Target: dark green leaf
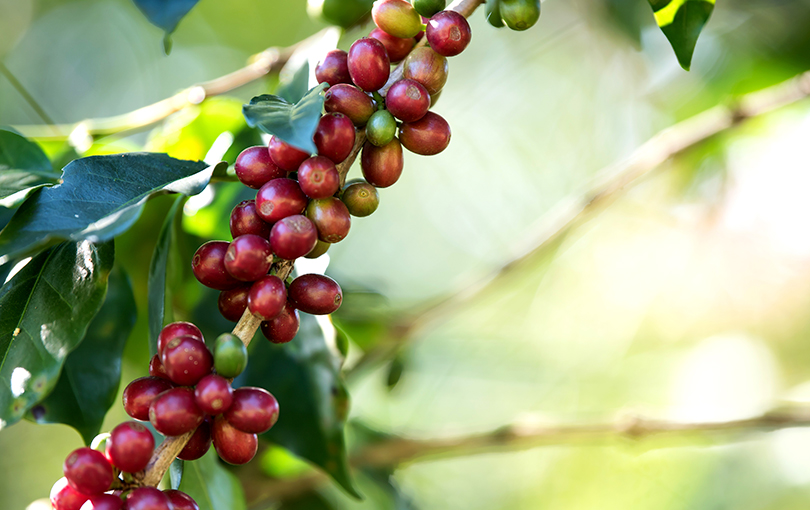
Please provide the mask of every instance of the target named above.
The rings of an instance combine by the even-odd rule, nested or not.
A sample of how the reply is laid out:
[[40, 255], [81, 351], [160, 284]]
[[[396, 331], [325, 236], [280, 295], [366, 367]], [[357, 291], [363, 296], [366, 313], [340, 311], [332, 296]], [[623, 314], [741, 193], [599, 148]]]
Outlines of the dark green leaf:
[[182, 482], [183, 475], [184, 471], [184, 461], [178, 458], [172, 462], [169, 469], [170, 481], [170, 487], [174, 490], [178, 490]]
[[94, 156], [73, 161], [65, 168], [62, 185], [37, 190], [20, 207], [4, 230], [0, 234], [0, 264], [43, 247], [55, 241], [89, 239], [93, 241], [107, 240], [127, 230], [138, 218], [145, 202], [152, 195], [163, 192], [177, 192], [189, 195], [199, 193], [207, 184], [214, 170], [205, 163], [173, 159], [163, 154], [133, 153], [108, 156]]
[[293, 105], [281, 97], [270, 95], [259, 95], [250, 100], [250, 105], [243, 105], [243, 113], [250, 127], [257, 127], [266, 133], [273, 135], [294, 146], [309, 153], [318, 152], [312, 139], [322, 112], [324, 99], [321, 93], [328, 84], [322, 83], [305, 94], [299, 102]]
[[292, 342], [282, 345], [276, 345], [266, 341], [256, 341], [251, 344], [250, 361], [246, 370], [236, 383], [243, 385], [264, 387], [278, 399], [281, 411], [278, 422], [263, 437], [283, 446], [295, 454], [310, 461], [324, 469], [350, 494], [359, 497], [348, 468], [344, 431], [349, 403], [348, 395], [337, 365], [337, 361], [328, 348], [322, 331], [314, 317], [302, 312], [300, 332]]
[[183, 474], [179, 489], [193, 498], [199, 506], [200, 510], [242, 510], [246, 508], [245, 498], [239, 480], [221, 465], [215, 450], [211, 448], [206, 455], [195, 461], [188, 461], [184, 463]]
[[659, 26], [672, 45], [680, 64], [685, 69], [689, 71], [693, 54], [699, 35], [713, 12], [715, 0], [648, 0], [654, 12], [656, 21]]
[[302, 496], [282, 503], [278, 510], [336, 510], [338, 507], [334, 505], [316, 492], [307, 492]]
[[308, 90], [309, 68], [308, 62], [305, 62], [288, 80], [282, 81], [276, 91], [276, 95], [281, 97], [290, 103], [295, 103], [301, 100], [306, 94]]
[[133, 0], [135, 4], [139, 9], [151, 23], [163, 29], [167, 35], [173, 32], [183, 17], [197, 4], [199, 0]]
[[107, 287], [107, 278], [113, 264], [114, 254], [112, 243], [96, 245], [86, 241], [75, 243], [62, 243], [34, 257], [0, 289], [0, 428], [15, 423], [33, 406], [50, 393], [56, 383], [67, 355], [76, 348], [85, 336], [89, 325], [103, 303]]
[[[58, 182], [61, 173], [54, 171], [47, 157], [38, 145], [28, 140], [16, 132], [0, 129], [0, 199], [8, 197], [22, 190]], [[0, 205], [4, 205], [0, 200]]]
[[47, 398], [32, 408], [31, 414], [37, 423], [61, 423], [73, 426], [82, 436], [86, 445], [100, 432], [106, 413], [115, 401], [121, 376], [121, 361], [125, 343], [138, 317], [132, 287], [128, 277], [121, 267], [116, 266], [110, 274], [107, 293], [104, 303], [91, 323], [82, 342], [67, 358], [55, 388]]
[[401, 355], [397, 355], [391, 362], [388, 368], [388, 372], [386, 380], [386, 384], [389, 391], [393, 389], [400, 381], [405, 368], [405, 361]]

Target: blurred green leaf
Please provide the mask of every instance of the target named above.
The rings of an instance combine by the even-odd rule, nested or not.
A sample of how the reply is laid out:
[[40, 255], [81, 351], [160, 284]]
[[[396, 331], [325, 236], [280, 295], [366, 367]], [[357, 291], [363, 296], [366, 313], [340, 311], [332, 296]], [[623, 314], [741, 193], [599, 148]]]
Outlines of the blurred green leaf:
[[386, 379], [386, 384], [389, 391], [393, 389], [400, 381], [405, 368], [405, 361], [401, 354], [399, 354], [390, 362]]
[[672, 45], [681, 66], [686, 70], [690, 69], [693, 53], [700, 33], [713, 12], [715, 0], [648, 0], [654, 12], [656, 22]]
[[0, 289], [0, 397], [0, 424], [6, 426], [14, 423], [53, 389], [68, 354], [77, 347], [84, 337], [92, 320], [102, 305], [107, 288], [107, 279], [113, 264], [114, 252], [112, 242], [95, 245], [86, 240], [78, 243], [63, 243], [40, 254], [31, 260]]
[[0, 129], [0, 205], [6, 206], [2, 200], [20, 191], [58, 182], [60, 176], [59, 172], [54, 171], [46, 155], [38, 145], [28, 140], [16, 132]]
[[278, 510], [337, 510], [338, 507], [333, 504], [322, 496], [315, 492], [306, 492], [303, 496], [288, 501], [284, 501]]
[[184, 471], [184, 461], [178, 458], [176, 458], [171, 464], [169, 469], [170, 481], [170, 487], [174, 490], [178, 490], [180, 485], [181, 485]]
[[281, 82], [276, 90], [276, 94], [290, 103], [296, 103], [302, 99], [308, 90], [309, 66], [308, 62], [304, 62], [294, 73], [289, 79]]
[[243, 490], [238, 479], [221, 464], [215, 450], [211, 448], [203, 457], [195, 461], [188, 461], [184, 462], [182, 480], [178, 488], [193, 498], [199, 506], [200, 510], [244, 510], [246, 506]]
[[62, 423], [72, 426], [81, 434], [85, 444], [89, 444], [100, 431], [106, 413], [116, 400], [116, 396], [121, 376], [121, 360], [125, 344], [137, 318], [137, 312], [132, 287], [128, 277], [120, 266], [115, 266], [109, 277], [107, 294], [103, 305], [89, 326], [87, 333], [79, 346], [69, 354], [55, 387], [47, 398], [32, 408], [31, 415], [37, 423]]
[[19, 256], [32, 252], [58, 240], [107, 240], [127, 230], [138, 218], [146, 200], [155, 193], [176, 192], [192, 195], [199, 193], [207, 184], [214, 169], [202, 162], [178, 160], [162, 154], [135, 153], [110, 156], [94, 156], [74, 161], [64, 168], [62, 185], [35, 191], [19, 208], [7, 226], [0, 234], [0, 264]]
[[635, 48], [641, 49], [641, 35], [645, 22], [649, 22], [649, 12], [642, 2], [623, 0], [602, 0], [605, 6], [606, 18], [614, 28], [616, 28], [630, 40]]
[[308, 153], [313, 153], [317, 152], [313, 139], [323, 108], [324, 99], [321, 93], [328, 84], [322, 83], [305, 94], [299, 102], [292, 104], [281, 97], [267, 94], [257, 96], [251, 99], [250, 104], [243, 106], [243, 113], [249, 126], [257, 127], [266, 133], [276, 136], [282, 140]]
[[167, 35], [172, 33], [185, 15], [197, 4], [199, 0], [133, 0], [135, 4], [138, 8], [151, 23], [164, 30]]

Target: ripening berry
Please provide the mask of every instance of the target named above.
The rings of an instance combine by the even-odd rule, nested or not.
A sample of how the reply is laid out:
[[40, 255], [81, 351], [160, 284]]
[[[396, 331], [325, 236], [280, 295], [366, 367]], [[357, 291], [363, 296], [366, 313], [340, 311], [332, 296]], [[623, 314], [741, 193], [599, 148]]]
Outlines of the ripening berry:
[[404, 61], [403, 66], [403, 72], [404, 78], [411, 79], [420, 83], [425, 87], [429, 94], [433, 95], [439, 92], [444, 86], [447, 80], [449, 69], [447, 58], [428, 47], [420, 47], [413, 50]]
[[[414, 9], [422, 16], [428, 18], [445, 9], [446, 5], [446, 0], [413, 0]], [[493, 2], [486, 2], [488, 4]]]
[[371, 184], [378, 188], [384, 188], [393, 185], [401, 176], [404, 165], [402, 146], [399, 140], [395, 138], [386, 145], [381, 147], [377, 147], [370, 143], [366, 143], [363, 148], [361, 156], [361, 167], [364, 178]]
[[379, 194], [376, 188], [362, 179], [358, 179], [346, 183], [341, 194], [341, 201], [343, 201], [352, 216], [361, 217], [369, 216], [379, 207]]
[[154, 377], [142, 377], [131, 382], [126, 388], [123, 393], [123, 405], [126, 413], [131, 417], [138, 420], [145, 421], [149, 421], [149, 408], [153, 400], [162, 393], [174, 387], [174, 384], [165, 379]]
[[162, 434], [169, 436], [178, 436], [193, 430], [201, 424], [205, 415], [196, 404], [193, 390], [186, 387], [178, 387], [164, 392], [155, 399], [150, 406], [149, 413], [150, 423]]
[[211, 443], [211, 417], [207, 418], [198, 426], [186, 445], [176, 457], [180, 459], [189, 461], [199, 459], [209, 450]]
[[422, 29], [422, 22], [420, 16], [409, 2], [402, 0], [378, 0], [374, 2], [371, 13], [373, 19], [378, 28], [395, 37], [404, 38], [414, 37]]
[[[112, 494], [100, 494], [92, 497], [83, 504], [80, 508], [80, 510], [121, 510], [124, 504], [121, 498]], [[61, 506], [55, 508], [55, 510], [62, 510]]]
[[285, 286], [281, 279], [274, 275], [269, 275], [255, 282], [251, 287], [248, 298], [248, 307], [253, 314], [264, 320], [269, 320], [281, 313], [287, 298], [287, 294]]
[[375, 39], [367, 38], [361, 38], [353, 43], [348, 54], [348, 65], [350, 74], [354, 83], [362, 89], [368, 92], [373, 92], [383, 87], [388, 79], [390, 72], [390, 62], [385, 48], [382, 43]]
[[256, 205], [259, 216], [264, 220], [270, 223], [274, 223], [288, 216], [303, 213], [307, 203], [307, 198], [296, 181], [285, 178], [283, 179], [277, 179], [267, 182], [258, 192], [256, 198]]
[[415, 80], [404, 79], [398, 81], [391, 86], [386, 95], [386, 108], [396, 117], [405, 122], [413, 122], [422, 118], [427, 112], [430, 106], [430, 97], [424, 86]]
[[63, 466], [63, 472], [70, 486], [77, 491], [88, 496], [102, 493], [109, 490], [114, 478], [112, 466], [105, 456], [100, 452], [88, 447], [84, 447], [75, 450], [65, 459]]
[[191, 336], [182, 336], [171, 340], [166, 346], [161, 356], [161, 360], [171, 381], [180, 386], [192, 386], [213, 370], [213, 357], [203, 341]]
[[347, 53], [342, 50], [335, 49], [327, 53], [323, 60], [316, 65], [315, 74], [318, 83], [328, 83], [331, 87], [340, 84], [347, 84], [351, 83], [351, 78], [349, 74], [347, 62]]
[[288, 171], [295, 171], [303, 160], [310, 156], [309, 154], [285, 142], [279, 138], [274, 136], [271, 139], [268, 145], [268, 151], [273, 162], [282, 169]]
[[235, 163], [234, 168], [237, 177], [242, 183], [251, 188], [256, 189], [260, 188], [263, 184], [272, 179], [286, 177], [287, 172], [281, 169], [274, 163], [270, 157], [267, 147], [263, 146], [254, 146], [243, 150], [238, 156]]
[[164, 379], [169, 380], [168, 374], [167, 374], [158, 354], [155, 354], [150, 360], [149, 368], [148, 371], [150, 376], [158, 377]]
[[247, 350], [244, 344], [237, 336], [230, 333], [224, 333], [216, 339], [214, 354], [214, 362], [217, 373], [222, 376], [228, 378], [233, 378], [239, 375], [246, 367], [248, 360]]
[[422, 155], [434, 155], [443, 151], [450, 144], [451, 133], [449, 124], [440, 116], [432, 112], [428, 112], [423, 118], [415, 122], [403, 124], [400, 129], [400, 140], [403, 146], [410, 151]]
[[[324, 156], [328, 158], [337, 165], [347, 158], [351, 152], [355, 141], [355, 130], [354, 125], [350, 118], [341, 113], [328, 113], [321, 117], [314, 135], [313, 140], [320, 156]], [[299, 168], [299, 181], [300, 179], [300, 166]]]
[[256, 209], [255, 200], [245, 200], [236, 206], [232, 211], [229, 224], [232, 237], [236, 238], [242, 235], [251, 234], [260, 236], [266, 238], [269, 236], [271, 225], [264, 221], [258, 214]]
[[236, 238], [230, 243], [225, 255], [224, 262], [225, 267], [229, 274], [240, 281], [252, 282], [267, 274], [273, 261], [273, 254], [268, 239], [255, 235], [247, 234]]
[[337, 112], [345, 115], [357, 126], [361, 126], [365, 125], [371, 115], [376, 111], [373, 100], [364, 92], [355, 86], [350, 84], [339, 84], [329, 88], [324, 95], [324, 107], [327, 112]]
[[258, 438], [256, 434], [242, 432], [229, 423], [221, 414], [215, 418], [212, 429], [212, 435], [213, 443], [218, 454], [221, 459], [231, 464], [238, 465], [247, 463], [255, 456], [258, 445]]
[[[304, 161], [299, 168], [298, 173], [298, 182], [301, 189], [309, 198], [322, 198], [334, 195], [338, 191], [340, 182], [340, 177], [333, 161], [327, 157], [323, 156], [314, 156]], [[348, 119], [344, 115], [343, 119]], [[354, 142], [352, 134], [352, 144]], [[287, 258], [280, 255], [283, 258]]]
[[343, 297], [342, 290], [336, 281], [324, 275], [312, 274], [305, 274], [294, 279], [289, 288], [289, 297], [295, 308], [313, 315], [324, 315], [333, 313], [341, 306]]
[[298, 312], [288, 300], [283, 311], [275, 318], [261, 323], [261, 330], [264, 336], [273, 343], [279, 344], [286, 343], [292, 340], [298, 332], [300, 324], [300, 318]]
[[84, 503], [88, 500], [90, 496], [81, 493], [72, 488], [68, 483], [67, 478], [62, 477], [53, 485], [50, 494], [50, 501], [54, 510], [80, 510]]
[[111, 432], [106, 444], [106, 456], [112, 462], [114, 466], [125, 472], [134, 473], [145, 469], [151, 458], [155, 447], [155, 442], [151, 432], [142, 424], [135, 422], [124, 422], [115, 427]]
[[235, 288], [244, 284], [229, 274], [225, 268], [224, 261], [229, 244], [227, 241], [209, 241], [201, 246], [194, 255], [192, 261], [192, 269], [195, 276], [204, 286], [218, 290], [227, 290]]
[[212, 415], [220, 414], [224, 412], [230, 407], [233, 400], [233, 390], [228, 380], [221, 376], [216, 374], [209, 374], [201, 379], [197, 384], [195, 388], [195, 399], [198, 406], [201, 410], [207, 414]]
[[247, 298], [250, 288], [250, 284], [245, 286], [230, 290], [221, 292], [218, 298], [218, 309], [225, 319], [232, 322], [238, 322], [247, 307]]
[[299, 257], [307, 255], [316, 246], [318, 239], [318, 232], [314, 224], [309, 219], [302, 215], [294, 215], [283, 219], [276, 223], [272, 230], [270, 238], [270, 243], [274, 252], [279, 257], [286, 260], [293, 260]]
[[349, 212], [345, 205], [338, 199], [334, 197], [327, 197], [327, 198], [312, 200], [307, 207], [306, 211], [306, 215], [314, 224], [318, 232], [318, 238], [324, 242], [333, 243], [339, 242], [347, 236], [349, 232], [351, 224], [351, 220]]
[[442, 56], [454, 56], [460, 54], [467, 46], [471, 40], [472, 34], [469, 24], [464, 16], [454, 11], [449, 10], [440, 12], [435, 15], [428, 21], [426, 31], [426, 36], [431, 48]]
[[242, 387], [233, 391], [233, 403], [223, 416], [232, 426], [243, 432], [260, 434], [270, 429], [278, 421], [279, 405], [274, 396], [262, 388], [254, 387]]
[[194, 500], [187, 494], [178, 490], [167, 490], [163, 492], [169, 499], [172, 505], [172, 510], [200, 510], [200, 508]]
[[541, 14], [541, 4], [540, 0], [500, 0], [499, 5], [500, 15], [503, 21], [510, 29], [520, 31], [526, 30], [536, 24]]
[[205, 341], [202, 333], [197, 326], [189, 322], [178, 321], [168, 324], [162, 328], [157, 341], [157, 349], [158, 355], [161, 355], [166, 345], [173, 339], [182, 336], [191, 336], [200, 340]]
[[366, 129], [366, 135], [368, 142], [379, 147], [383, 146], [391, 142], [396, 135], [397, 125], [392, 113], [387, 110], [378, 110], [372, 115], [367, 124]]
[[390, 62], [393, 64], [403, 60], [413, 48], [416, 43], [415, 37], [405, 38], [395, 37], [378, 28], [374, 28], [368, 37], [376, 39], [384, 45]]
[[163, 492], [156, 488], [152, 487], [140, 487], [130, 492], [127, 496], [125, 505], [127, 510], [173, 510], [170, 500]]
[[318, 240], [316, 245], [310, 252], [305, 255], [305, 258], [314, 259], [319, 257], [327, 252], [331, 244], [320, 240]]

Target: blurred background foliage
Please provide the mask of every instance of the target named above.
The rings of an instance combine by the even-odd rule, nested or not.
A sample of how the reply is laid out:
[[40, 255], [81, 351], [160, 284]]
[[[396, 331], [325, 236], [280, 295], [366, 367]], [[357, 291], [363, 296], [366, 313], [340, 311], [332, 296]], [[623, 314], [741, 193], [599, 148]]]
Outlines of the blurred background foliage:
[[[490, 286], [478, 298], [414, 328], [400, 357], [349, 377], [350, 416], [357, 428], [416, 438], [439, 438], [484, 431], [525, 419], [559, 422], [606, 421], [628, 411], [674, 420], [717, 421], [754, 416], [784, 401], [810, 399], [810, 233], [809, 168], [810, 106], [805, 102], [726, 131], [667, 163], [594, 219]], [[602, 168], [623, 158], [658, 131], [713, 106], [810, 70], [810, 0], [742, 0], [719, 3], [697, 46], [690, 74], [682, 70], [644, 0], [549, 0], [538, 25], [523, 34], [489, 27], [480, 11], [472, 17], [473, 43], [451, 62], [450, 79], [436, 108], [453, 126], [453, 142], [443, 154], [429, 159], [407, 153], [404, 177], [393, 187], [381, 191], [381, 209], [369, 218], [355, 219], [350, 240], [331, 247], [328, 271], [348, 293], [336, 320], [349, 337], [347, 368], [415, 312], [478, 281], [522, 251], [557, 202], [581, 193]], [[688, 440], [626, 439], [408, 463], [395, 471], [366, 470], [355, 473], [365, 502], [354, 501], [328, 483], [285, 508], [594, 509], [805, 509], [810, 495], [810, 431], [788, 429], [766, 434]], [[171, 56], [162, 54], [162, 31], [148, 23], [129, 0], [0, 0], [0, 59], [57, 124], [124, 113], [236, 69], [265, 47], [290, 45], [325, 26], [307, 16], [304, 0], [202, 0], [176, 28]], [[231, 164], [241, 148], [261, 142], [241, 117], [241, 104], [276, 87], [272, 77], [182, 111], [150, 130], [98, 139], [90, 146], [72, 147], [61, 141], [41, 142], [57, 169], [77, 156], [139, 150], [166, 152], [178, 158], [203, 159], [224, 131], [235, 138], [225, 157]], [[216, 295], [194, 282], [187, 260], [204, 239], [227, 239], [229, 209], [251, 193], [235, 183], [219, 182], [186, 204], [177, 251], [169, 270], [173, 317], [198, 321], [212, 336], [231, 327], [213, 312]], [[81, 445], [81, 436], [67, 426], [21, 423], [0, 432], [0, 508], [19, 509], [48, 494], [67, 453]], [[129, 272], [140, 314], [124, 351], [123, 382], [147, 374], [147, 272], [158, 233], [173, 197], [151, 199], [137, 225], [116, 241], [117, 262]], [[249, 502], [268, 477], [295, 479], [313, 469], [281, 448], [269, 446], [250, 470], [239, 470]], [[0, 78], [0, 125], [29, 125], [43, 122], [4, 76]], [[126, 418], [122, 408], [114, 404], [105, 421], [105, 430]], [[341, 48], [371, 29], [366, 25], [343, 36]], [[350, 448], [369, 439], [356, 431], [349, 434]]]

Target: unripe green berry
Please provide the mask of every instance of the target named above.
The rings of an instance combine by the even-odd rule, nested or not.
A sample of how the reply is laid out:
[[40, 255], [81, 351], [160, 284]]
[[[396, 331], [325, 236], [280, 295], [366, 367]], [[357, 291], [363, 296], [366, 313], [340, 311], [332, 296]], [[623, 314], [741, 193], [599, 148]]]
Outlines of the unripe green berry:
[[392, 114], [386, 110], [379, 110], [372, 115], [366, 125], [366, 136], [369, 142], [376, 146], [380, 147], [389, 143], [395, 137], [397, 127], [396, 122]]
[[248, 359], [247, 349], [240, 339], [235, 335], [228, 333], [224, 333], [217, 338], [214, 351], [214, 366], [218, 374], [223, 377], [230, 378], [236, 377], [245, 369]]
[[341, 193], [341, 199], [347, 207], [352, 216], [361, 217], [368, 216], [377, 210], [379, 203], [379, 194], [376, 188], [364, 180], [360, 179], [356, 179], [346, 183]]
[[372, 17], [376, 25], [382, 30], [392, 36], [402, 38], [410, 38], [416, 36], [422, 29], [422, 22], [420, 16], [411, 4], [404, 0], [376, 0], [372, 8]]
[[485, 7], [485, 16], [490, 25], [497, 28], [501, 28], [505, 26], [505, 25], [501, 17], [500, 8], [500, 0], [487, 0]]
[[316, 245], [304, 258], [313, 259], [317, 258], [326, 253], [331, 245], [330, 243], [319, 240]]
[[318, 18], [330, 24], [337, 25], [346, 28], [351, 26], [358, 22], [370, 10], [373, 0], [308, 0], [307, 5], [308, 12], [311, 17]]
[[522, 31], [531, 27], [538, 21], [541, 11], [541, 4], [540, 0], [499, 0], [499, 8], [502, 19], [507, 26], [513, 30]]
[[[411, 0], [415, 10], [422, 16], [429, 18], [435, 14], [445, 9], [446, 5], [446, 0]], [[488, 0], [487, 3], [488, 3], [493, 0]]]

